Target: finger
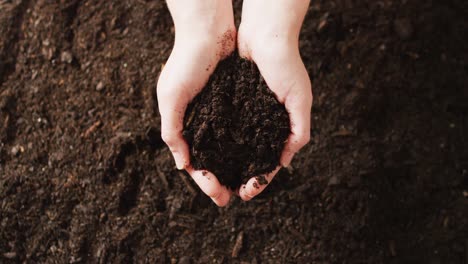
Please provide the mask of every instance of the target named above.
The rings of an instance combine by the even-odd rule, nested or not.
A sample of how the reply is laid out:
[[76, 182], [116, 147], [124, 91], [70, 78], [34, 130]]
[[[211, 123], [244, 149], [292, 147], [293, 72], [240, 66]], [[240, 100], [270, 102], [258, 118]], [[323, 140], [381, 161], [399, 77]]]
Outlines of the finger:
[[239, 46], [238, 51], [240, 57], [246, 60], [252, 60], [251, 56], [250, 55], [250, 51], [248, 45], [245, 43], [238, 43]]
[[[183, 137], [182, 132], [179, 128], [179, 124], [175, 124], [179, 118], [179, 114], [161, 114], [161, 136], [163, 140], [168, 146], [172, 154], [176, 164], [177, 169], [181, 170], [190, 164], [189, 150], [188, 146]], [[176, 110], [173, 111], [176, 112]]]
[[189, 153], [188, 146], [184, 139], [182, 135], [183, 123], [183, 112], [185, 111], [185, 107], [181, 106], [179, 107], [176, 105], [168, 105], [166, 106], [160, 106], [161, 124], [161, 136], [163, 140], [168, 146], [173, 156], [176, 163], [177, 168], [180, 170], [184, 169], [189, 163]]
[[[310, 139], [310, 122], [312, 102], [312, 94], [310, 85], [310, 81], [305, 84], [305, 88], [293, 89], [288, 94], [285, 101], [285, 106], [288, 111], [290, 117], [291, 133], [286, 142], [280, 161], [281, 165], [285, 167], [288, 167], [295, 153], [299, 151], [302, 147], [308, 143]], [[299, 91], [301, 92], [294, 92]]]
[[174, 158], [176, 165], [179, 170], [184, 169], [190, 162], [188, 146], [182, 135], [183, 127], [183, 121], [187, 105], [192, 96], [187, 94], [188, 93], [184, 83], [172, 76], [172, 64], [170, 59], [167, 65], [163, 70], [158, 81], [157, 92], [158, 106], [161, 118], [161, 136], [163, 140], [168, 146]]
[[191, 166], [187, 166], [186, 170], [191, 176], [203, 192], [210, 197], [217, 206], [222, 207], [228, 204], [229, 200], [230, 202], [231, 193], [226, 187], [221, 185], [215, 175], [207, 171], [203, 170], [196, 170]]
[[246, 39], [248, 37], [244, 36], [245, 29], [244, 31], [243, 29], [244, 25], [241, 23], [239, 27], [239, 29], [237, 39], [237, 44], [239, 56], [247, 60], [252, 60], [251, 55], [251, 50]]
[[257, 177], [253, 177], [245, 184], [241, 185], [240, 189], [239, 190], [239, 195], [242, 200], [247, 201], [251, 200], [253, 198], [262, 192], [268, 185], [281, 168], [279, 165], [274, 171], [264, 176], [265, 181], [267, 182], [264, 182]]

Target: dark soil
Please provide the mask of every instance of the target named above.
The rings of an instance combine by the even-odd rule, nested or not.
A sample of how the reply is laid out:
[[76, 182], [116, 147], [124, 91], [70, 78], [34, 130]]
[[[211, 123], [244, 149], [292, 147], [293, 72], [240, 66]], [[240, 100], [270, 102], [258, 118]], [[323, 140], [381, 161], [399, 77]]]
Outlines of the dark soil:
[[[219, 209], [198, 189], [189, 176], [176, 170], [170, 153], [159, 137], [160, 125], [155, 90], [158, 75], [170, 52], [173, 42], [173, 24], [164, 2], [147, 0], [101, 1], [96, 0], [68, 1], [20, 0], [0, 2], [0, 263], [301, 263], [466, 263], [468, 247], [468, 51], [467, 47], [468, 7], [465, 0], [354, 1], [312, 0], [301, 34], [300, 50], [314, 87], [312, 140], [294, 159], [290, 168], [282, 170], [263, 193], [248, 203], [235, 199], [228, 207]], [[235, 12], [239, 18], [241, 2], [235, 1]]]
[[201, 93], [197, 96], [188, 107], [185, 116], [185, 124], [184, 135], [189, 145], [191, 153], [191, 162], [194, 168], [200, 170], [207, 170], [215, 174], [220, 182], [234, 190], [254, 176], [260, 177], [274, 170], [278, 165], [284, 144], [290, 132], [290, 127], [288, 113], [283, 105], [278, 101], [261, 76], [255, 63], [242, 59], [235, 53], [220, 62]]

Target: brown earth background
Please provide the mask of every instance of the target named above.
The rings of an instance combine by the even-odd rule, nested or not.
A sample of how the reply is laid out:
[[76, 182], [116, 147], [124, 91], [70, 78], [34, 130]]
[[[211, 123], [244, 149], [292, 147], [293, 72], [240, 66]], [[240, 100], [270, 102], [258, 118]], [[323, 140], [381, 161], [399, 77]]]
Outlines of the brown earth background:
[[[468, 2], [461, 0], [381, 0], [313, 0], [302, 30], [300, 48], [314, 87], [314, 98], [312, 140], [296, 157], [289, 169], [282, 170], [265, 192], [249, 203], [234, 200], [227, 208], [218, 208], [201, 192], [187, 175], [176, 170], [169, 152], [160, 139], [160, 121], [155, 93], [158, 75], [171, 50], [174, 30], [166, 5], [162, 0], [97, 1], [2, 0], [0, 4], [0, 263], [343, 263], [468, 263], [468, 37]], [[242, 2], [234, 1], [237, 24]]]

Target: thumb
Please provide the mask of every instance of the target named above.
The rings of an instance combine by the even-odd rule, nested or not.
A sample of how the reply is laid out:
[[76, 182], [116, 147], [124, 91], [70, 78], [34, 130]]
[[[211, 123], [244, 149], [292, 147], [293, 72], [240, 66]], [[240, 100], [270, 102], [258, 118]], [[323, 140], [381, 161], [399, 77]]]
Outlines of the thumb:
[[161, 118], [161, 135], [162, 139], [168, 146], [175, 160], [176, 166], [180, 171], [190, 164], [189, 148], [182, 134], [183, 130], [183, 122], [186, 108], [189, 100], [190, 100], [189, 96], [185, 94], [186, 89], [184, 89], [182, 84], [172, 83], [170, 81], [166, 81], [164, 71], [161, 75], [158, 83], [157, 92], [159, 110]]

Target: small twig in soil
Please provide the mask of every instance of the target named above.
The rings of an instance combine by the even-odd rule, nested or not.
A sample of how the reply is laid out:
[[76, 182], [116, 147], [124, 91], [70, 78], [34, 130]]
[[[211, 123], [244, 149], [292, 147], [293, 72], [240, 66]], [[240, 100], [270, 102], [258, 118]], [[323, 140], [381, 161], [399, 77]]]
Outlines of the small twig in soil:
[[101, 125], [101, 121], [99, 120], [97, 121], [85, 131], [82, 135], [82, 137], [87, 138]]
[[189, 219], [198, 221], [202, 221], [206, 220], [202, 217], [194, 214], [184, 213], [180, 213], [182, 214], [177, 215], [181, 218]]
[[306, 237], [300, 232], [294, 228], [292, 227], [290, 227], [290, 230], [289, 230], [291, 234], [303, 242], [306, 243], [307, 241]]
[[293, 259], [297, 258], [298, 256], [302, 254], [302, 250], [300, 250], [294, 254]]
[[4, 123], [3, 127], [6, 127], [4, 128], [8, 127], [9, 122], [10, 118], [10, 116], [7, 112], [7, 115], [4, 121]]
[[196, 112], [194, 111], [192, 111], [189, 116], [185, 124], [185, 127], [191, 126], [190, 125], [192, 122]]
[[331, 137], [342, 137], [351, 136], [352, 134], [352, 132], [344, 128], [340, 128], [337, 132], [332, 133]]
[[169, 184], [166, 177], [165, 173], [161, 172], [162, 171], [158, 168], [156, 168], [157, 172], [158, 175], [162, 182], [165, 189], [168, 190], [169, 190]]
[[236, 241], [233, 248], [232, 253], [232, 257], [234, 258], [238, 257], [240, 251], [242, 247], [243, 241], [243, 231], [241, 231], [237, 236]]
[[4, 257], [8, 259], [12, 259], [16, 258], [17, 255], [16, 252], [7, 252], [3, 254]]
[[390, 255], [393, 257], [397, 256], [396, 255], [395, 241], [394, 240], [390, 240], [392, 241], [389, 241], [389, 247]]

